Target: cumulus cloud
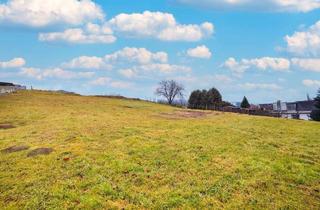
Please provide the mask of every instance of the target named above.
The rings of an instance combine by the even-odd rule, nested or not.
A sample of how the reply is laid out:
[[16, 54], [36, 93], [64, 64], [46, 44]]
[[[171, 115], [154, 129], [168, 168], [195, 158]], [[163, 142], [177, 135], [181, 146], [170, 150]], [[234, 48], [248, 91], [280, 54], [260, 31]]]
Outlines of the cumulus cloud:
[[168, 54], [162, 51], [156, 52], [152, 52], [144, 48], [126, 47], [122, 49], [110, 54], [108, 54], [102, 57], [90, 56], [82, 56], [75, 58], [68, 62], [62, 64], [62, 67], [66, 68], [79, 69], [106, 69], [108, 70], [113, 68], [113, 65], [117, 66], [122, 65], [128, 64], [128, 63], [136, 65], [142, 65], [156, 63], [168, 63]]
[[319, 72], [320, 74], [320, 59], [316, 59], [308, 58], [310, 59], [297, 58], [293, 58], [292, 60], [291, 58], [292, 64], [301, 69], [308, 71]]
[[100, 77], [96, 79], [89, 82], [90, 85], [100, 86], [104, 86], [110, 83], [112, 79], [108, 77]]
[[141, 76], [141, 74], [150, 73], [170, 74], [182, 72], [190, 72], [193, 70], [191, 68], [186, 66], [169, 64], [168, 61], [168, 54], [162, 51], [156, 52], [152, 52], [145, 48], [126, 47], [122, 49], [110, 54], [108, 54], [102, 57], [88, 56], [82, 56], [75, 58], [68, 62], [62, 64], [61, 67], [68, 69], [118, 69], [119, 74], [127, 78], [131, 78]]
[[125, 77], [128, 78], [132, 78], [136, 76], [137, 76], [137, 72], [132, 69], [121, 69], [120, 71], [119, 69], [119, 74], [120, 74]]
[[319, 56], [320, 54], [320, 21], [317, 22], [317, 23], [311, 26], [311, 27], [304, 31], [295, 32], [294, 34], [290, 36], [288, 34], [285, 38], [285, 40], [287, 44], [287, 51], [294, 54], [298, 55], [311, 56]]
[[307, 79], [309, 80], [304, 80], [302, 81], [303, 85], [307, 86], [308, 87], [320, 87], [320, 80], [311, 80]]
[[99, 5], [90, 0], [8, 0], [6, 3], [0, 4], [0, 22], [8, 21], [10, 22], [33, 27], [42, 27], [54, 24], [58, 24], [79, 25], [85, 22], [96, 20], [103, 20], [105, 15]]
[[246, 70], [254, 68], [261, 70], [265, 70], [269, 69], [277, 71], [288, 71], [290, 68], [290, 64], [291, 66], [290, 60], [283, 58], [278, 58], [266, 57], [251, 59], [243, 59], [240, 61], [235, 60], [237, 59], [230, 57], [232, 58], [227, 59], [223, 65], [223, 67], [230, 69], [233, 73], [240, 74], [244, 73]]
[[142, 13], [127, 14], [123, 13], [116, 16], [109, 21], [110, 26], [116, 31], [124, 34], [129, 37], [141, 37], [154, 38], [165, 41], [198, 41], [204, 38], [212, 35], [214, 31], [214, 27], [212, 23], [206, 22], [199, 25], [195, 24], [182, 24], [178, 23], [173, 15], [168, 13], [146, 11]]
[[256, 11], [279, 12], [308, 12], [320, 8], [320, 4], [319, 0], [265, 0], [261, 1], [253, 0], [176, 0], [181, 3], [188, 4], [201, 7], [216, 9], [220, 9], [243, 10], [250, 10], [256, 12]]
[[187, 55], [191, 57], [198, 58], [207, 59], [211, 58], [212, 54], [209, 48], [208, 48], [204, 45], [202, 45], [195, 48], [189, 49], [187, 51]]
[[278, 90], [282, 89], [279, 85], [271, 83], [272, 84], [264, 83], [244, 83], [246, 84], [241, 84], [240, 87], [244, 89], [251, 90], [258, 90], [256, 89], [265, 90]]
[[116, 37], [113, 34], [113, 33], [112, 29], [106, 26], [101, 26], [96, 24], [88, 23], [84, 29], [80, 28], [76, 28], [66, 29], [65, 31], [61, 32], [40, 33], [39, 36], [39, 40], [45, 42], [64, 42], [76, 44], [94, 44], [98, 43], [107, 44], [113, 43], [116, 41]]
[[46, 69], [34, 68], [22, 68], [19, 74], [22, 76], [26, 76], [34, 79], [41, 80], [48, 78], [63, 79], [74, 79], [87, 78], [91, 78], [93, 75], [94, 77], [94, 72], [77, 72], [67, 71], [63, 69], [59, 68]]
[[93, 57], [87, 56], [82, 56], [75, 58], [68, 62], [61, 65], [65, 68], [78, 69], [97, 69], [108, 70], [112, 69], [112, 65], [106, 63], [104, 59], [100, 57], [92, 56]]
[[164, 52], [156, 52], [154, 53], [144, 48], [134, 48], [126, 47], [121, 50], [114, 52], [116, 53], [110, 54], [105, 56], [105, 60], [112, 63], [115, 62], [122, 62], [120, 61], [129, 62], [133, 62], [137, 63], [144, 64], [155, 62], [165, 63], [168, 62], [168, 54]]
[[109, 86], [114, 88], [125, 89], [129, 88], [133, 86], [133, 83], [129, 82], [121, 81], [112, 80], [114, 79], [107, 77], [100, 77], [96, 79], [89, 82], [89, 85], [98, 86]]
[[143, 65], [135, 68], [138, 70], [141, 70], [147, 72], [158, 72], [162, 73], [167, 74], [173, 73], [180, 72], [188, 73], [192, 71], [191, 67], [178, 65], [165, 64], [153, 63], [154, 64]]
[[23, 67], [26, 63], [26, 61], [22, 58], [14, 58], [14, 59], [7, 61], [5, 61], [1, 62], [0, 60], [0, 69], [15, 68]]

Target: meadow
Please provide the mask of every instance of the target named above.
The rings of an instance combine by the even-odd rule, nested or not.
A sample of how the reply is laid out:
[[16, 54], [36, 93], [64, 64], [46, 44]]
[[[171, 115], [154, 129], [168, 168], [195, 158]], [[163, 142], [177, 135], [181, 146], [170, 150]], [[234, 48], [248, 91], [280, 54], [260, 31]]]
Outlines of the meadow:
[[[320, 124], [315, 122], [249, 116], [229, 113], [192, 111], [136, 100], [96, 97], [88, 97], [41, 91], [23, 91], [0, 97], [0, 209], [172, 209], [320, 209]], [[41, 148], [47, 148], [42, 155]]]

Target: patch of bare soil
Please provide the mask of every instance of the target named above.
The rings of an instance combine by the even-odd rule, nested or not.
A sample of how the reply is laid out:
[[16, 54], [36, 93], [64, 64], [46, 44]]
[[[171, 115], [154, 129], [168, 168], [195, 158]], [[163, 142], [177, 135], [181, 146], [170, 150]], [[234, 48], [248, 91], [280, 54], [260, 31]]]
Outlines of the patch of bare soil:
[[53, 149], [51, 148], [37, 148], [39, 149], [35, 149], [29, 152], [27, 156], [30, 157], [32, 157], [40, 155], [47, 155], [53, 152]]
[[26, 150], [30, 148], [29, 146], [22, 145], [20, 146], [14, 146], [1, 150], [2, 153], [12, 153], [21, 151]]
[[209, 112], [194, 111], [188, 110], [184, 110], [186, 111], [177, 111], [170, 113], [161, 113], [161, 116], [167, 118], [171, 119], [175, 119], [194, 118], [194, 119], [199, 118], [203, 118], [214, 113]]
[[16, 127], [10, 124], [0, 124], [0, 129], [11, 129]]

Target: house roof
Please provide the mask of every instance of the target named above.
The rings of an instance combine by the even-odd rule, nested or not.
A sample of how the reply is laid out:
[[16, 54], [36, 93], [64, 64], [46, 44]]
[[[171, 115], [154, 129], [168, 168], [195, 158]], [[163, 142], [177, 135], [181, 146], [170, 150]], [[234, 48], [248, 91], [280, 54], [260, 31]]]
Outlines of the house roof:
[[267, 110], [273, 110], [273, 104], [260, 104], [260, 106], [259, 104], [260, 108]]
[[296, 102], [297, 106], [297, 111], [312, 111], [314, 109], [315, 101], [313, 100], [311, 101], [300, 101]]
[[0, 81], [0, 86], [15, 86], [13, 83], [1, 82]]

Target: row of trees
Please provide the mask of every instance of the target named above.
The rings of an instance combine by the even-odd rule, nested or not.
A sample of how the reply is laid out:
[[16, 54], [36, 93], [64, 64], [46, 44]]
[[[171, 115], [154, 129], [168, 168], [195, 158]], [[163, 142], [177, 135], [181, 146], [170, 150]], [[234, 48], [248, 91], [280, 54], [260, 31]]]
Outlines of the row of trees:
[[189, 108], [196, 109], [214, 109], [223, 105], [222, 97], [220, 93], [217, 89], [213, 88], [209, 90], [196, 90], [192, 92], [188, 101], [189, 107]]
[[[188, 107], [194, 109], [216, 109], [222, 107], [228, 106], [232, 106], [232, 104], [228, 102], [223, 101], [220, 92], [216, 88], [212, 88], [209, 90], [196, 90], [192, 92], [189, 98], [188, 103]], [[173, 80], [167, 80], [165, 81], [161, 81], [155, 93], [157, 95], [165, 98], [168, 104], [173, 105], [175, 100], [178, 98], [183, 98], [185, 89], [182, 85]], [[249, 108], [250, 104], [245, 96], [241, 105], [242, 108]]]
[[[216, 88], [212, 88], [209, 90], [196, 90], [191, 93], [188, 103], [189, 108], [196, 109], [216, 109], [222, 107], [229, 106], [233, 105], [228, 102], [223, 101], [220, 92]], [[184, 87], [180, 84], [173, 80], [163, 81], [159, 83], [159, 86], [156, 91], [156, 94], [163, 97], [167, 100], [168, 104], [172, 105], [176, 98], [183, 98], [184, 94]], [[316, 121], [320, 121], [320, 88], [317, 96], [315, 99], [315, 108], [311, 114], [311, 118]], [[250, 104], [247, 98], [245, 96], [241, 104], [241, 108], [250, 108]]]

